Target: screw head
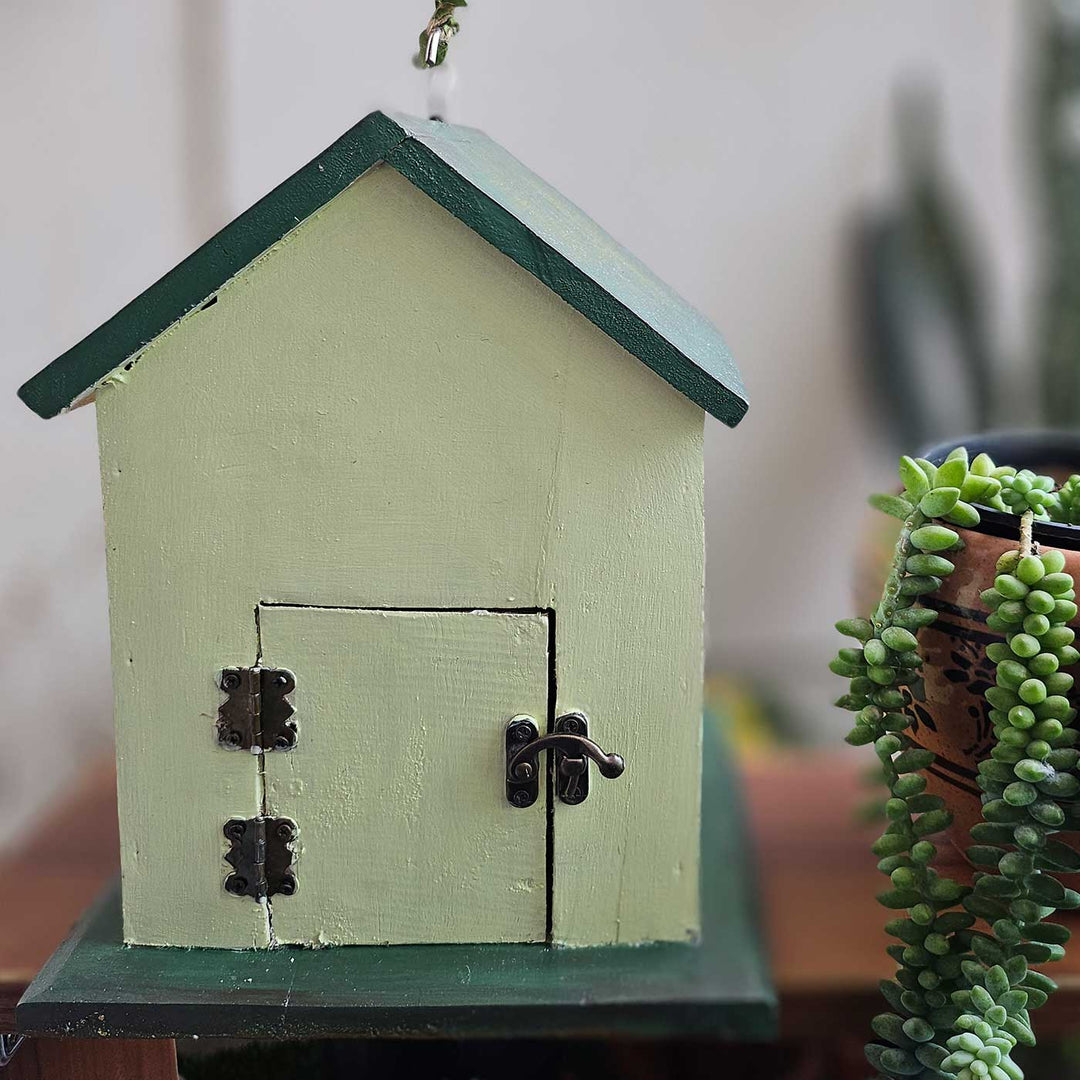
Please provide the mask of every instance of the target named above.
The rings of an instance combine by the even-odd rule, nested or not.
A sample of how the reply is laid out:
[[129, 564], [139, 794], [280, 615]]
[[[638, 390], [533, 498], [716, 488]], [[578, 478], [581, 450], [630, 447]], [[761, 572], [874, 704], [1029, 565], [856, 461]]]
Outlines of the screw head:
[[518, 808], [524, 808], [532, 804], [534, 800], [529, 791], [523, 790], [518, 790], [513, 794], [511, 802]]
[[578, 734], [581, 730], [581, 723], [579, 719], [570, 715], [562, 721], [561, 726], [564, 733], [573, 734]]
[[277, 891], [286, 896], [295, 894], [297, 886], [295, 877], [291, 875], [284, 875], [280, 882]]
[[240, 746], [243, 741], [243, 736], [238, 730], [230, 730], [224, 738], [224, 742], [231, 746], [236, 747]]
[[241, 680], [239, 674], [235, 672], [224, 672], [221, 678], [220, 684], [222, 689], [226, 691], [231, 691], [238, 688]]
[[227, 823], [224, 829], [225, 838], [236, 841], [241, 840], [244, 835], [246, 828], [245, 822], [239, 820], [235, 820]]
[[514, 742], [525, 743], [530, 741], [531, 733], [527, 724], [523, 722], [518, 724], [512, 729], [511, 736]]
[[289, 822], [280, 822], [276, 829], [276, 834], [278, 838], [287, 841], [293, 839], [294, 835], [294, 828]]
[[283, 750], [291, 748], [292, 743], [291, 739], [283, 734], [277, 736], [274, 741], [274, 748], [278, 750]]
[[289, 678], [283, 673], [278, 672], [274, 680], [274, 684], [279, 687], [286, 687], [289, 683]]
[[230, 893], [234, 895], [242, 895], [245, 891], [248, 885], [247, 879], [240, 875], [236, 874], [230, 874], [225, 881], [225, 889]]

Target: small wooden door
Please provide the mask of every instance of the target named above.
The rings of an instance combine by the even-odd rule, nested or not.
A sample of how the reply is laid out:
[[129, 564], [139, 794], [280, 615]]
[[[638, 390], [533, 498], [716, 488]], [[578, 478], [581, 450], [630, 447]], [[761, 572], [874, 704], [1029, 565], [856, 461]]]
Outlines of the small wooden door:
[[299, 736], [294, 750], [262, 755], [266, 813], [295, 819], [299, 830], [296, 894], [270, 898], [271, 934], [279, 943], [340, 944], [542, 941], [546, 936], [547, 911], [546, 796], [524, 811], [508, 804], [505, 797], [504, 725], [516, 714], [529, 714], [545, 731], [548, 705], [549, 619], [538, 613], [415, 611], [267, 606], [258, 609], [262, 664], [292, 670], [297, 686], [292, 696]]

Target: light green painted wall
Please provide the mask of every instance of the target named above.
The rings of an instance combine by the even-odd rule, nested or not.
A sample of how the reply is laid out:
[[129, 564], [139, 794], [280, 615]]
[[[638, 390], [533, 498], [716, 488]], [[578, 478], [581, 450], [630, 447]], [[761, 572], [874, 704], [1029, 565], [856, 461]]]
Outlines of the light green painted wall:
[[[559, 710], [587, 712], [593, 738], [629, 763], [619, 781], [595, 779], [588, 803], [555, 808], [554, 936], [572, 944], [681, 938], [696, 932], [702, 639], [702, 413], [530, 276], [388, 168], [372, 170], [221, 290], [216, 304], [187, 318], [152, 344], [125, 379], [98, 392], [114, 656], [126, 937], [139, 942], [241, 946], [269, 939], [258, 905], [239, 903], [221, 889], [224, 819], [257, 811], [256, 763], [215, 744], [216, 672], [255, 659], [253, 610], [260, 601], [352, 607], [555, 608]], [[289, 772], [286, 754], [265, 759], [270, 786]]]

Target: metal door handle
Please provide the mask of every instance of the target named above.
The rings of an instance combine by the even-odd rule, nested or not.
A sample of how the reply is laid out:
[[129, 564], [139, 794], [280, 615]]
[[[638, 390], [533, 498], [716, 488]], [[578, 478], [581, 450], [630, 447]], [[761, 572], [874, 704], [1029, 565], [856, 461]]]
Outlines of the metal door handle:
[[506, 792], [508, 801], [520, 808], [532, 805], [538, 797], [540, 771], [538, 757], [545, 750], [553, 751], [556, 770], [556, 792], [561, 801], [573, 805], [583, 802], [588, 797], [589, 783], [588, 759], [595, 762], [602, 776], [613, 779], [621, 775], [626, 767], [621, 755], [607, 753], [588, 737], [588, 721], [583, 713], [570, 713], [556, 719], [553, 734], [540, 737], [535, 720], [526, 716], [515, 717], [506, 727]]
[[[508, 777], [512, 779], [527, 779], [533, 776], [539, 754], [544, 750], [557, 749], [567, 757], [572, 760], [587, 757], [595, 762], [603, 776], [612, 779], [621, 775], [625, 767], [623, 759], [618, 754], [607, 754], [593, 741], [581, 735], [565, 734], [552, 734], [537, 739], [522, 748], [508, 764]], [[567, 769], [562, 770], [565, 776], [578, 771], [573, 768]]]

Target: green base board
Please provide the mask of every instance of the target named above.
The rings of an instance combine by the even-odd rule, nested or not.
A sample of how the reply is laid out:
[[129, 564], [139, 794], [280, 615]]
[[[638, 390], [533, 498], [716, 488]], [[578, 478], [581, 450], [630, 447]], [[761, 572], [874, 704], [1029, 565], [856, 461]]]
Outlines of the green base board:
[[17, 1030], [35, 1036], [307, 1038], [337, 1036], [395, 1037], [700, 1036], [744, 1040], [768, 1040], [775, 1032], [776, 1006], [759, 936], [737, 792], [712, 718], [706, 719], [702, 842], [703, 942], [565, 949], [533, 945], [447, 945], [241, 951], [126, 946], [122, 943], [119, 887], [115, 887], [92, 908], [34, 980], [17, 1007]]

